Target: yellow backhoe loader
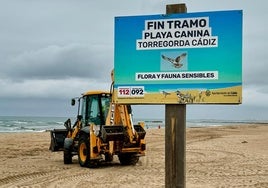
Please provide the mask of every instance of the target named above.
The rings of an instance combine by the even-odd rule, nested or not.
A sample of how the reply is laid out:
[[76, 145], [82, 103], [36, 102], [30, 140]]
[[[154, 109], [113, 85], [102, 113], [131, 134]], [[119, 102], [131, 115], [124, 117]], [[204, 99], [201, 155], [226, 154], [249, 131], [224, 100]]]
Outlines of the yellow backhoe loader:
[[[64, 124], [66, 129], [55, 129], [50, 131], [51, 137], [50, 150], [54, 152], [59, 151], [63, 151], [63, 158], [64, 164], [68, 164], [72, 163], [72, 158], [74, 155], [78, 155], [78, 160], [81, 167], [96, 167], [101, 161], [111, 162], [114, 155], [117, 155], [119, 160], [122, 165], [135, 165], [138, 161], [140, 157], [145, 155], [146, 147], [145, 138], [146, 133], [144, 129], [144, 123], [142, 122], [136, 125], [133, 124], [131, 106], [127, 104], [118, 104], [113, 101], [113, 87], [111, 87], [110, 92], [100, 91], [90, 91], [86, 92], [80, 97], [72, 100], [72, 105], [75, 105], [76, 101], [78, 102], [78, 111], [77, 120], [72, 127], [71, 122], [69, 118]], [[113, 80], [113, 71], [112, 73], [112, 82]]]

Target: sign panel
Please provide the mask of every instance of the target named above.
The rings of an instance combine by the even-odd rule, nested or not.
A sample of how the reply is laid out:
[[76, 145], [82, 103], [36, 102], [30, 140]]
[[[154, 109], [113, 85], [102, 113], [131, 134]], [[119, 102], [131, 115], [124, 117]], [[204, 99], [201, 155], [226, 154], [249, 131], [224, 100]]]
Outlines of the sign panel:
[[139, 104], [167, 104], [190, 103], [202, 104], [211, 103], [221, 104], [225, 103], [234, 104], [240, 104], [242, 101], [242, 10], [236, 10], [232, 11], [224, 11], [180, 14], [139, 16], [115, 17], [115, 54], [114, 73], [115, 81], [114, 85], [116, 102], [120, 103]]

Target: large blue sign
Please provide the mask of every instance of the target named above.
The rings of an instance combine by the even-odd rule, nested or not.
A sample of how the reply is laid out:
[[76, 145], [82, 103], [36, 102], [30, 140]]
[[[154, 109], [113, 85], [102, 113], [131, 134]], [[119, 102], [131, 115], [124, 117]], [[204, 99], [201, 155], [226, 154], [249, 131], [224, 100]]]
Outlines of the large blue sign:
[[242, 10], [235, 10], [233, 11], [224, 11], [193, 13], [162, 15], [157, 15], [118, 17], [115, 18], [115, 48], [114, 71], [115, 81], [114, 88], [116, 92], [115, 98], [117, 103], [123, 103], [146, 104], [144, 103], [159, 104], [196, 103], [234, 103], [238, 104], [242, 102]]

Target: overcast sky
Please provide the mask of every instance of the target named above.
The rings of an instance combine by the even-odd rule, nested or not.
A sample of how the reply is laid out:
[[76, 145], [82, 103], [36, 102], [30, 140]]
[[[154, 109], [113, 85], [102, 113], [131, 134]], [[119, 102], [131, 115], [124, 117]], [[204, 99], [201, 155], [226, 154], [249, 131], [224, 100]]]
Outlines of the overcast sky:
[[[114, 16], [165, 14], [166, 4], [186, 3], [188, 12], [198, 12], [224, 10], [243, 10], [243, 105], [187, 105], [187, 119], [196, 119], [201, 118], [212, 119], [219, 119], [268, 120], [268, 82], [267, 75], [268, 69], [267, 64], [268, 34], [267, 13], [268, 1], [260, 0], [256, 1], [246, 0], [227, 0], [223, 1], [207, 0], [200, 1], [194, 0], [179, 1], [175, 0], [115, 0], [111, 1], [97, 0], [0, 0], [0, 116], [10, 115], [21, 116], [75, 116], [76, 108], [70, 106], [70, 99], [87, 90], [96, 89], [108, 90], [110, 86], [110, 72], [113, 68], [114, 50]], [[145, 118], [164, 117], [165, 106], [134, 106], [134, 118]]]

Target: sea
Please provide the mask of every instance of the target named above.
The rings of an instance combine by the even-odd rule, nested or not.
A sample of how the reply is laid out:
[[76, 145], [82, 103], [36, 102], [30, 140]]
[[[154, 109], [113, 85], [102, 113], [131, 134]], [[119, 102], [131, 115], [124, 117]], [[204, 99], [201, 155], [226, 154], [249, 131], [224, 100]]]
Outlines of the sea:
[[[12, 116], [0, 116], [0, 133], [23, 132], [43, 132], [55, 129], [64, 129], [64, 122], [69, 118], [65, 117], [32, 117]], [[206, 119], [195, 119], [191, 120], [186, 120], [186, 127], [198, 127], [219, 126], [232, 125], [253, 124], [268, 124], [268, 119], [267, 121], [247, 120], [226, 120]], [[145, 124], [145, 129], [150, 129], [165, 128], [165, 119], [134, 119], [134, 125], [142, 120]], [[75, 118], [71, 118], [72, 124], [75, 122]]]

